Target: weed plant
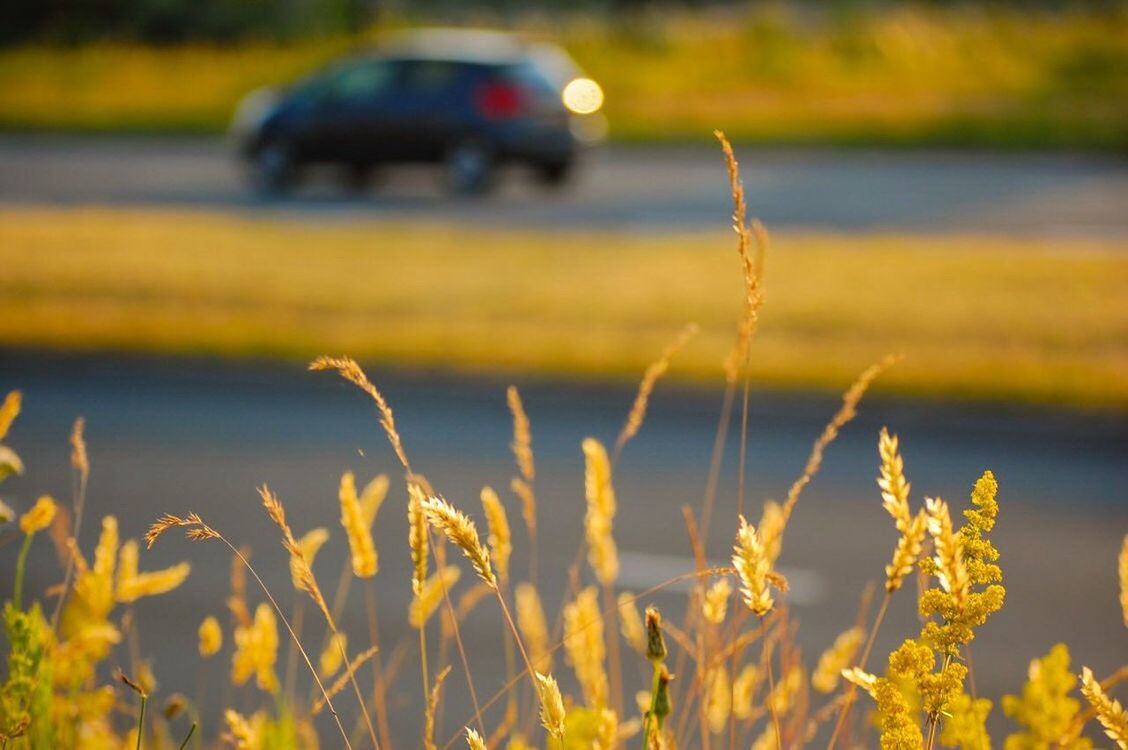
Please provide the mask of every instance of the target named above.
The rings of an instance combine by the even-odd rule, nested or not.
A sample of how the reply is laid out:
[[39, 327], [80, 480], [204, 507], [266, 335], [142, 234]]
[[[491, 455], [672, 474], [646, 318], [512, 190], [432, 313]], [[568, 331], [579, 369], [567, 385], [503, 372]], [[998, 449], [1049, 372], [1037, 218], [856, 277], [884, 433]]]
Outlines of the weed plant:
[[[296, 534], [277, 495], [264, 485], [258, 494], [289, 560], [294, 602], [266, 586], [239, 540], [224, 530], [224, 519], [166, 513], [155, 521], [143, 540], [149, 548], [177, 528], [198, 544], [218, 546], [233, 557], [229, 626], [208, 615], [199, 626], [199, 657], [215, 658], [227, 648], [234, 687], [253, 682], [262, 695], [260, 707], [249, 712], [225, 709], [222, 726], [197, 730], [197, 708], [183, 696], [170, 696], [159, 711], [147, 710], [156, 681], [143, 660], [132, 674], [110, 674], [111, 657], [132, 633], [131, 604], [141, 597], [168, 595], [189, 576], [189, 563], [142, 572], [138, 540], [120, 540], [116, 518], [106, 515], [91, 559], [78, 548], [89, 468], [81, 419], [70, 436], [76, 491], [69, 512], [45, 496], [20, 516], [0, 505], [1, 520], [17, 526], [22, 540], [15, 565], [13, 597], [3, 605], [8, 667], [0, 693], [0, 748], [183, 748], [205, 736], [247, 750], [326, 746], [389, 748], [393, 746], [496, 748], [795, 748], [826, 741], [827, 747], [987, 749], [986, 719], [995, 704], [976, 693], [971, 642], [1005, 602], [1002, 566], [990, 537], [1000, 513], [997, 482], [989, 470], [976, 480], [967, 507], [935, 497], [914, 498], [897, 436], [882, 428], [877, 438], [877, 499], [891, 517], [891, 552], [877, 614], [849, 627], [810, 665], [802, 661], [788, 604], [788, 580], [777, 568], [793, 511], [840, 429], [851, 420], [868, 386], [898, 359], [890, 356], [862, 372], [813, 446], [805, 468], [781, 502], [767, 501], [759, 510], [744, 503], [750, 354], [760, 318], [768, 234], [759, 223], [746, 224], [743, 192], [732, 150], [721, 135], [735, 201], [734, 222], [745, 297], [731, 352], [723, 364], [724, 390], [712, 464], [700, 505], [684, 514], [697, 565], [676, 578], [639, 593], [619, 587], [615, 469], [625, 447], [643, 426], [653, 387], [696, 328], [686, 327], [649, 369], [611, 450], [594, 438], [584, 439], [584, 539], [571, 566], [567, 599], [551, 620], [538, 587], [538, 565], [567, 563], [537, 560], [537, 475], [530, 419], [516, 387], [506, 393], [513, 421], [511, 498], [482, 487], [484, 528], [441, 494], [411, 462], [392, 408], [358, 363], [346, 357], [318, 357], [309, 369], [339, 374], [371, 399], [403, 476], [407, 507], [408, 531], [405, 549], [382, 552], [411, 557], [411, 577], [412, 603], [406, 614], [418, 643], [400, 644], [416, 654], [422, 680], [416, 737], [392, 737], [388, 728], [389, 699], [402, 661], [380, 660], [382, 643], [339, 627], [351, 583], [377, 577], [381, 561], [371, 533], [393, 485], [385, 475], [359, 486], [352, 473], [342, 475], [338, 489], [340, 521], [350, 552], [336, 594], [327, 598], [313, 567], [330, 534], [327, 527]], [[1015, 725], [1004, 748], [1088, 748], [1099, 729], [1121, 748], [1128, 747], [1128, 714], [1110, 692], [1128, 676], [1128, 669], [1076, 672], [1064, 644], [1031, 662], [1028, 682], [1001, 704]], [[478, 692], [468, 662], [461, 628], [479, 607], [496, 606], [505, 624], [496, 651], [507, 667], [508, 683], [493, 696]], [[33, 602], [23, 591], [28, 550], [47, 531], [66, 571], [61, 583]], [[915, 592], [922, 626], [888, 654], [871, 653], [891, 600]], [[732, 414], [738, 410], [741, 448], [736, 497], [720, 494], [721, 453]], [[309, 702], [277, 676], [278, 650], [289, 639], [314, 685]], [[439, 736], [444, 696], [464, 682], [475, 711], [453, 735]], [[732, 529], [731, 564], [710, 568], [704, 534], [715, 516]], [[648, 603], [655, 593], [678, 582], [690, 584], [685, 617], [674, 622]], [[20, 411], [20, 394], [11, 393], [0, 408], [0, 440]], [[0, 444], [0, 478], [24, 471], [17, 453]], [[624, 676], [631, 662], [650, 671], [646, 687], [633, 694]], [[1119, 559], [1122, 602], [1128, 626], [1128, 536]], [[510, 566], [514, 545], [529, 544], [528, 569]], [[314, 720], [322, 712], [331, 716], [332, 732], [318, 737]], [[378, 688], [365, 691], [357, 678], [370, 672]], [[304, 606], [319, 619], [301, 633]], [[505, 705], [500, 722], [486, 724], [494, 705]], [[345, 725], [346, 704], [357, 722]]]

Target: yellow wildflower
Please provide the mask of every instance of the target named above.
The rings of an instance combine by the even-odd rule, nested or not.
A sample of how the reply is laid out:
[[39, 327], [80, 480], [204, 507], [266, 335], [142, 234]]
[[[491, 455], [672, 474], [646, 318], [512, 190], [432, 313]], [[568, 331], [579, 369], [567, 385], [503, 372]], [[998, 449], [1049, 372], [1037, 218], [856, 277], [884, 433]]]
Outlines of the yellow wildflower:
[[1121, 748], [1128, 748], [1128, 713], [1118, 701], [1107, 695], [1088, 667], [1083, 667], [1081, 678], [1081, 691], [1096, 713], [1097, 718], [1105, 730], [1105, 734]]
[[22, 402], [22, 396], [20, 391], [12, 391], [8, 393], [0, 407], [0, 440], [5, 437], [12, 423], [18, 415], [20, 411]]
[[274, 670], [278, 645], [278, 638], [275, 614], [269, 605], [261, 602], [256, 609], [253, 622], [248, 626], [237, 626], [234, 633], [235, 649], [232, 660], [232, 682], [237, 686], [245, 684], [251, 675], [255, 674], [257, 685], [265, 691], [273, 693], [278, 690], [278, 682]]
[[241, 714], [232, 709], [227, 709], [224, 714], [224, 718], [237, 750], [259, 750], [262, 740], [259, 729]]
[[117, 581], [115, 595], [116, 601], [120, 603], [130, 603], [142, 597], [162, 594], [177, 588], [189, 575], [191, 568], [189, 563], [183, 562], [162, 570], [142, 573], [138, 573], [138, 543], [134, 540], [127, 540], [120, 549], [117, 570]]
[[33, 534], [50, 526], [57, 512], [57, 506], [52, 498], [46, 495], [40, 497], [32, 508], [21, 516], [19, 524], [22, 532], [26, 534]]
[[215, 654], [222, 648], [223, 636], [221, 627], [215, 617], [208, 615], [201, 623], [198, 629], [199, 648], [199, 652], [202, 657], [209, 657]]

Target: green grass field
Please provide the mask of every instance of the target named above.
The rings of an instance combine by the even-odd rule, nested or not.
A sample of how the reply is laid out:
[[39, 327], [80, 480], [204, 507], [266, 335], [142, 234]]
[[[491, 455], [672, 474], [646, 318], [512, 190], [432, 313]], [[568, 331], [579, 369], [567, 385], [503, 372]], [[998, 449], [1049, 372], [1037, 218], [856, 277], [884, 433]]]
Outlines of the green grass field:
[[[526, 35], [561, 41], [605, 88], [612, 137], [622, 140], [706, 140], [717, 126], [737, 140], [782, 143], [962, 144], [1000, 146], [1056, 146], [1122, 150], [1128, 146], [1128, 16], [1121, 5], [1099, 12], [960, 7], [952, 8], [900, 7], [869, 14], [804, 13], [784, 5], [742, 13], [666, 14], [617, 24], [582, 16], [541, 20], [527, 18], [517, 25]], [[0, 50], [0, 127], [13, 129], [116, 132], [214, 132], [223, 130], [238, 99], [254, 87], [286, 81], [346, 51], [352, 42], [338, 37], [283, 45], [255, 43], [223, 47], [191, 46], [152, 48], [126, 44], [105, 44], [68, 48], [26, 47]]]
[[[322, 352], [339, 352], [383, 363], [483, 373], [529, 373], [634, 379], [686, 322], [697, 321], [703, 330], [674, 364], [674, 378], [716, 382], [741, 299], [740, 273], [731, 235], [724, 232], [656, 236], [587, 232], [524, 232], [342, 220], [310, 223], [192, 211], [9, 209], [0, 211], [0, 346], [307, 358]], [[768, 257], [765, 310], [752, 364], [757, 383], [783, 387], [840, 389], [863, 367], [890, 351], [907, 357], [882, 381], [883, 389], [902, 393], [1128, 408], [1128, 310], [1121, 297], [1128, 280], [1128, 253], [1116, 242], [920, 236], [781, 234]]]

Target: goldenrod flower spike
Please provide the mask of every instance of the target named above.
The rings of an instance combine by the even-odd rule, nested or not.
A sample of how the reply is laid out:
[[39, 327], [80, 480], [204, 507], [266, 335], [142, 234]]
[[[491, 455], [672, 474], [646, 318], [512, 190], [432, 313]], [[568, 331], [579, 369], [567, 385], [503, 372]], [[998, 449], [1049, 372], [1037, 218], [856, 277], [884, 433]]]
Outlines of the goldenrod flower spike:
[[732, 561], [743, 583], [742, 593], [746, 604], [755, 614], [762, 617], [772, 609], [774, 602], [769, 589], [768, 576], [770, 569], [770, 564], [754, 527], [741, 515], [739, 519], [740, 524]]
[[378, 572], [378, 558], [370, 529], [365, 521], [364, 514], [357, 496], [353, 474], [347, 471], [340, 480], [339, 498], [341, 513], [341, 523], [346, 533], [349, 543], [353, 574], [360, 578], [370, 578]]
[[19, 523], [21, 531], [26, 534], [33, 534], [50, 526], [57, 512], [57, 506], [51, 497], [45, 495], [40, 497], [32, 508], [21, 516]]
[[1107, 695], [1088, 667], [1084, 667], [1081, 676], [1081, 692], [1096, 712], [1097, 718], [1105, 730], [1105, 734], [1117, 744], [1121, 749], [1128, 749], [1128, 712], [1121, 706], [1120, 702]]
[[199, 652], [202, 657], [209, 657], [217, 653], [222, 647], [223, 637], [221, 628], [217, 620], [214, 616], [208, 616], [201, 623], [198, 629], [199, 647]]

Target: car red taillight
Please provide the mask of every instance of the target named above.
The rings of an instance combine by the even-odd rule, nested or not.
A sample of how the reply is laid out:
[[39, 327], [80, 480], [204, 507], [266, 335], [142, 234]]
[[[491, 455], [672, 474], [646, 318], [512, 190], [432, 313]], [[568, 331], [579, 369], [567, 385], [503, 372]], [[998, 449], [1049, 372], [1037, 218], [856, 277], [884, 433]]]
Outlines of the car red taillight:
[[511, 83], [501, 83], [496, 82], [486, 84], [479, 88], [474, 99], [476, 108], [481, 115], [488, 119], [495, 120], [510, 119], [521, 115], [524, 103], [524, 95], [519, 86]]

